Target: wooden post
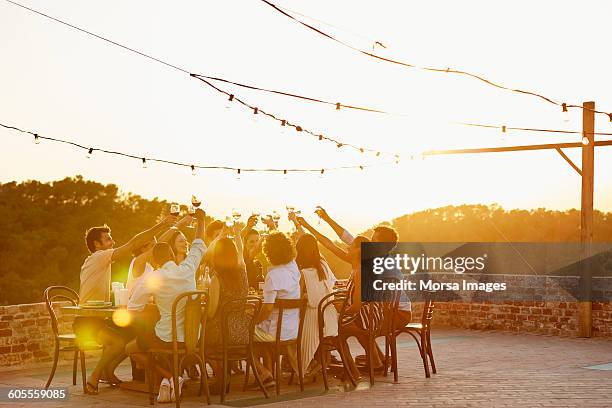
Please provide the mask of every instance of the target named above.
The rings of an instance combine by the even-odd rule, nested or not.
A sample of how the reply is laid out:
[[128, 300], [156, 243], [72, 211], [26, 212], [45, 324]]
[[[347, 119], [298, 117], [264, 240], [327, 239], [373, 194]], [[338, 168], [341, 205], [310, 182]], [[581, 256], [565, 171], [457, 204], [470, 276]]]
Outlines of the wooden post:
[[[582, 178], [581, 201], [581, 227], [580, 231], [581, 253], [581, 273], [579, 283], [579, 337], [591, 337], [592, 331], [592, 271], [590, 259], [592, 255], [593, 225], [593, 202], [594, 180], [594, 116], [595, 102], [583, 102], [583, 139], [582, 156]], [[588, 144], [583, 143], [588, 140]]]

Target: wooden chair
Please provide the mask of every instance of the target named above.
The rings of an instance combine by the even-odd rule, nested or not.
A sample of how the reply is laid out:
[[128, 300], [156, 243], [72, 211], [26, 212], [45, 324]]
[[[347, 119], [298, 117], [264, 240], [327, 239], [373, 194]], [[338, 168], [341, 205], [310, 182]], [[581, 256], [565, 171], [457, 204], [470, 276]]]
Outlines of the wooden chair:
[[[304, 390], [304, 376], [302, 364], [301, 345], [304, 317], [307, 305], [307, 298], [302, 299], [277, 299], [275, 302], [278, 312], [275, 341], [273, 343], [273, 376], [276, 382], [276, 395], [280, 395], [280, 384], [282, 375], [281, 360], [281, 356], [282, 350], [294, 345], [297, 351], [298, 378], [301, 392]], [[298, 333], [295, 339], [281, 341], [281, 336], [283, 317], [283, 312], [290, 309], [299, 309], [299, 318]], [[271, 342], [254, 342], [258, 344], [268, 345]], [[247, 366], [246, 376], [248, 377], [249, 364]]]
[[[148, 363], [147, 371], [149, 391], [149, 404], [154, 405], [154, 355], [158, 354], [165, 355], [172, 355], [172, 379], [176, 395], [175, 399], [176, 407], [180, 407], [179, 383], [178, 378], [181, 372], [180, 368], [187, 357], [195, 358], [200, 368], [200, 383], [199, 396], [205, 391], [207, 405], [210, 404], [210, 397], [204, 352], [205, 346], [204, 332], [207, 316], [207, 294], [203, 291], [189, 291], [177, 295], [172, 304], [172, 349], [160, 348], [153, 348], [148, 350]], [[184, 342], [179, 344], [177, 337], [177, 308], [180, 301], [185, 301], [184, 314]]]
[[348, 291], [337, 291], [323, 297], [319, 303], [318, 308], [318, 319], [319, 341], [319, 346], [317, 350], [317, 354], [321, 368], [325, 390], [329, 390], [328, 375], [328, 365], [326, 356], [331, 351], [335, 350], [339, 353], [345, 374], [353, 386], [356, 386], [356, 380], [352, 375], [346, 364], [346, 353], [351, 353], [344, 348], [343, 344], [338, 336], [325, 336], [325, 312], [328, 307], [335, 307], [335, 305], [340, 305], [340, 310], [338, 314], [338, 326], [339, 330], [342, 322], [346, 320], [345, 311], [347, 303]]
[[421, 322], [415, 323], [408, 323], [405, 327], [394, 330], [391, 340], [391, 357], [393, 366], [394, 378], [396, 382], [398, 378], [397, 365], [396, 338], [402, 333], [407, 333], [416, 341], [423, 364], [426, 378], [430, 378], [430, 373], [428, 365], [428, 359], [431, 364], [433, 373], [437, 374], [431, 343], [431, 322], [433, 318], [434, 302], [432, 298], [433, 293], [427, 291], [422, 313]]
[[[207, 347], [205, 354], [206, 360], [222, 361], [222, 369], [220, 375], [221, 390], [220, 397], [220, 403], [224, 403], [227, 390], [225, 386], [229, 368], [228, 362], [246, 360], [247, 362], [247, 370], [245, 380], [245, 386], [248, 379], [248, 367], [254, 366], [253, 340], [256, 318], [261, 308], [262, 300], [255, 296], [248, 296], [248, 297], [231, 300], [223, 304], [220, 309], [222, 330], [222, 343], [221, 347]], [[245, 344], [229, 344], [230, 332], [228, 323], [231, 316], [236, 313], [240, 313], [251, 317], [248, 330], [248, 342]], [[269, 397], [268, 393], [262, 382], [258, 372], [254, 369], [253, 374], [265, 397]]]
[[[376, 339], [380, 337], [385, 337], [386, 355], [389, 348], [395, 348], [395, 344], [393, 341], [393, 323], [395, 319], [395, 314], [398, 308], [400, 297], [400, 292], [396, 290], [387, 290], [371, 294], [372, 298], [377, 300], [365, 301], [361, 302], [359, 313], [352, 315], [347, 315], [343, 320], [338, 332], [343, 344], [347, 344], [347, 339], [352, 336], [359, 337], [367, 337], [367, 343], [365, 350], [370, 384], [373, 385], [375, 381], [373, 362], [374, 353], [376, 352]], [[398, 279], [391, 277], [386, 277], [381, 279], [385, 283], [399, 283]], [[355, 288], [352, 281], [348, 290], [348, 299], [352, 299]], [[383, 375], [388, 369], [388, 364], [389, 358], [385, 358], [383, 362]], [[356, 322], [358, 318], [362, 323]], [[393, 361], [391, 365], [396, 365]]]
[[49, 387], [56, 371], [60, 352], [74, 352], [73, 363], [73, 385], [76, 385], [77, 365], [80, 356], [81, 369], [83, 386], [83, 390], [86, 390], [87, 375], [85, 364], [85, 351], [96, 350], [100, 350], [103, 346], [91, 344], [81, 344], [74, 333], [68, 333], [60, 334], [57, 315], [53, 306], [53, 302], [63, 301], [68, 302], [73, 306], [79, 305], [79, 295], [73, 290], [67, 287], [61, 286], [50, 286], [44, 292], [45, 304], [50, 315], [51, 325], [54, 336], [54, 356], [52, 369], [45, 386], [46, 390]]

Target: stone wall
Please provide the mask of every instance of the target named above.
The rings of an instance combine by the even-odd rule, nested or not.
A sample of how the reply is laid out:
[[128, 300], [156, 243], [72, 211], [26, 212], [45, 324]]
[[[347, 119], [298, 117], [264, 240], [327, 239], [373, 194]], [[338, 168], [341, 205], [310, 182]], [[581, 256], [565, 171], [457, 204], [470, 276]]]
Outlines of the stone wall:
[[[51, 326], [49, 314], [44, 303], [0, 306], [0, 367], [18, 366], [44, 363], [52, 361], [54, 349], [54, 337]], [[58, 319], [61, 332], [71, 332], [73, 317], [66, 315], [62, 315], [58, 310]], [[72, 359], [72, 354], [67, 352], [60, 355], [60, 359]]]

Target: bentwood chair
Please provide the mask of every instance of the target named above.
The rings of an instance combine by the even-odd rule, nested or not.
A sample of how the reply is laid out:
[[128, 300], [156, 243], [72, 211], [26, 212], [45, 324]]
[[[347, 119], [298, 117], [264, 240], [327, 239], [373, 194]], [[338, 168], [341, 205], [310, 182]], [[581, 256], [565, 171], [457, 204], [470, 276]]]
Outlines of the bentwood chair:
[[52, 330], [54, 335], [54, 353], [52, 370], [46, 383], [45, 388], [49, 387], [56, 371], [60, 352], [70, 352], [74, 353], [73, 362], [72, 384], [76, 386], [77, 366], [80, 356], [83, 390], [86, 390], [86, 382], [85, 351], [102, 349], [101, 345], [79, 342], [74, 333], [68, 333], [60, 334], [57, 314], [53, 306], [53, 302], [68, 302], [73, 306], [79, 305], [79, 295], [73, 290], [67, 287], [61, 286], [50, 286], [44, 292], [45, 304], [50, 316]]
[[404, 327], [394, 330], [391, 340], [391, 357], [394, 368], [394, 378], [397, 383], [398, 376], [397, 367], [396, 338], [402, 333], [407, 333], [416, 341], [419, 352], [422, 359], [426, 378], [430, 378], [430, 373], [428, 365], [428, 359], [431, 364], [433, 373], [437, 374], [431, 343], [431, 324], [433, 317], [434, 303], [433, 298], [433, 292], [427, 291], [422, 313], [421, 322], [413, 323], [408, 324]]
[[[220, 403], [224, 403], [226, 394], [229, 389], [229, 367], [228, 362], [246, 360], [247, 362], [247, 367], [254, 366], [253, 338], [257, 316], [261, 308], [262, 300], [255, 296], [248, 296], [248, 297], [236, 299], [224, 303], [221, 307], [222, 345], [216, 347], [206, 346], [205, 356], [207, 361], [212, 360], [222, 362], [222, 369], [220, 373]], [[243, 344], [230, 343], [230, 329], [229, 324], [230, 318], [238, 314], [250, 317], [247, 342]], [[256, 381], [263, 393], [266, 399], [269, 397], [266, 389], [257, 370], [253, 368], [253, 373]], [[248, 370], [245, 377], [248, 382]]]
[[[204, 351], [205, 338], [203, 333], [206, 325], [208, 297], [205, 291], [189, 291], [177, 295], [172, 304], [172, 348], [152, 348], [148, 350], [148, 362], [147, 372], [149, 391], [149, 404], [154, 405], [154, 386], [155, 378], [154, 355], [172, 355], [172, 379], [174, 387], [176, 408], [180, 408], [180, 389], [178, 376], [182, 372], [181, 368], [188, 357], [195, 359], [200, 368], [200, 383], [199, 396], [204, 390], [207, 404], [210, 404], [210, 398]], [[179, 343], [177, 339], [177, 309], [180, 302], [184, 302], [184, 342]]]
[[[344, 317], [339, 328], [339, 337], [346, 346], [348, 338], [354, 336], [368, 339], [365, 349], [368, 372], [371, 386], [375, 380], [373, 359], [377, 349], [376, 339], [380, 337], [384, 337], [387, 351], [391, 347], [393, 354], [395, 349], [395, 344], [393, 341], [393, 331], [395, 315], [399, 305], [400, 295], [400, 291], [394, 290], [387, 290], [383, 291], [372, 292], [370, 296], [372, 300], [366, 301], [362, 301], [359, 312], [353, 315]], [[352, 299], [355, 289], [354, 284], [349, 284], [348, 298]], [[399, 280], [392, 278], [383, 278], [382, 281], [386, 283], [398, 283]], [[383, 369], [383, 374], [386, 374], [389, 359], [385, 358]], [[396, 364], [392, 361], [394, 368]]]
[[317, 311], [318, 317], [319, 345], [317, 351], [317, 355], [321, 368], [325, 390], [329, 390], [328, 375], [328, 370], [329, 366], [327, 361], [329, 352], [335, 350], [339, 353], [346, 378], [350, 381], [353, 386], [356, 386], [356, 380], [352, 375], [347, 365], [346, 360], [347, 353], [351, 352], [345, 349], [343, 343], [338, 336], [325, 336], [325, 311], [330, 307], [334, 307], [339, 308], [338, 319], [338, 329], [340, 329], [342, 322], [346, 320], [345, 311], [347, 307], [348, 291], [337, 291], [324, 296], [319, 303]]
[[[301, 346], [304, 318], [307, 305], [307, 298], [301, 299], [276, 299], [275, 306], [278, 310], [278, 314], [275, 340], [272, 344], [274, 357], [272, 362], [273, 368], [273, 374], [276, 384], [276, 395], [280, 395], [280, 384], [282, 375], [281, 356], [283, 350], [288, 351], [288, 347], [295, 347], [297, 355], [297, 371], [300, 390], [304, 392], [304, 376], [302, 364], [302, 359]], [[299, 309], [299, 318], [298, 333], [296, 339], [286, 340], [281, 340], [281, 335], [284, 310]], [[254, 342], [258, 344], [268, 345], [272, 342]], [[246, 378], [248, 375], [249, 365], [247, 364]]]

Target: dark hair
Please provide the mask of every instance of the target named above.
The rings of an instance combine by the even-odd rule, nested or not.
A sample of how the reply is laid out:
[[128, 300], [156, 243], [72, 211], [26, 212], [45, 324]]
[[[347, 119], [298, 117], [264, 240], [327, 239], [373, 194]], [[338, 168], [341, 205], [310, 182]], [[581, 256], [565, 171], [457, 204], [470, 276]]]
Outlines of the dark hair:
[[244, 241], [246, 241], [250, 235], [255, 235], [259, 236], [259, 232], [256, 230], [252, 228], [248, 229], [244, 235]]
[[322, 262], [316, 238], [310, 234], [303, 234], [298, 240], [296, 244], [296, 262], [300, 270], [308, 268], [316, 268], [319, 281], [323, 281], [327, 279], [326, 273], [322, 266]]
[[214, 247], [212, 260], [212, 264], [215, 271], [225, 287], [232, 289], [237, 288], [242, 279], [241, 280], [241, 275], [244, 271], [240, 266], [238, 256], [238, 252], [235, 244], [231, 238], [223, 237], [217, 241]]
[[133, 249], [132, 254], [133, 257], [136, 257], [140, 255], [146, 251], [148, 246], [151, 244], [155, 245], [153, 244], [157, 243], [157, 241], [156, 237], [154, 236], [151, 240], [140, 246]]
[[208, 238], [212, 239], [214, 235], [218, 230], [223, 228], [223, 224], [220, 220], [216, 220], [211, 223], [211, 224], [207, 226], [205, 234], [207, 238]]
[[291, 262], [295, 256], [295, 250], [291, 241], [283, 232], [274, 232], [266, 237], [263, 247], [263, 252], [271, 265], [282, 265]]
[[95, 252], [96, 248], [95, 249], [94, 241], [100, 242], [101, 237], [103, 233], [110, 233], [111, 230], [106, 224], [102, 226], [92, 227], [87, 230], [85, 234], [85, 238], [88, 249], [91, 253]]
[[396, 230], [391, 227], [385, 226], [378, 226], [373, 230], [373, 234], [377, 234], [381, 236], [382, 240], [384, 240], [380, 242], [384, 242], [397, 243], [398, 241], [398, 234]]
[[168, 240], [166, 241], [171, 247], [174, 253], [175, 250], [176, 240], [182, 232], [177, 228], [175, 227], [170, 228], [174, 230], [172, 234]]
[[170, 245], [166, 242], [161, 242], [155, 244], [152, 249], [152, 258], [153, 262], [159, 266], [161, 266], [167, 262], [175, 259], [174, 253]]

